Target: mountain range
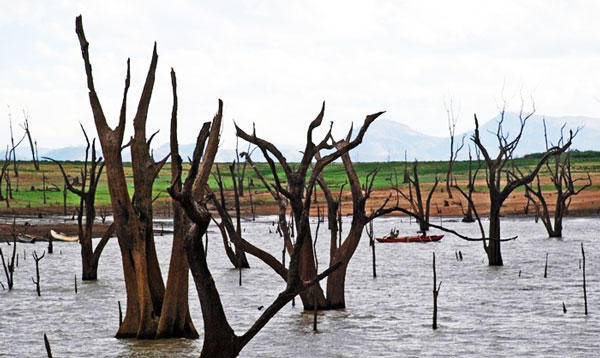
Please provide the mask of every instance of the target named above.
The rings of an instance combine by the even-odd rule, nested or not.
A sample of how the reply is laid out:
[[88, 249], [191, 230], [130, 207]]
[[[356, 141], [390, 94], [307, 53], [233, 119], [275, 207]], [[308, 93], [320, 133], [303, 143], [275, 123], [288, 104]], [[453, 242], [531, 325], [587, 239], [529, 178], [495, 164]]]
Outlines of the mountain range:
[[[404, 161], [405, 153], [408, 160], [418, 159], [422, 161], [447, 160], [449, 153], [449, 137], [437, 137], [418, 132], [404, 124], [386, 119], [379, 119], [371, 125], [364, 138], [363, 143], [351, 152], [353, 160], [367, 162]], [[571, 149], [583, 150], [600, 150], [600, 118], [576, 116], [565, 116], [561, 117], [534, 115], [528, 120], [524, 129], [521, 141], [515, 152], [516, 156], [545, 151], [544, 130], [543, 120], [545, 119], [550, 145], [556, 144], [561, 134], [562, 127], [565, 138], [569, 136], [569, 130], [578, 131]], [[84, 160], [85, 146], [67, 146], [59, 148], [38, 148], [39, 155], [60, 160]], [[495, 135], [500, 115], [480, 125], [480, 132], [483, 142], [492, 154], [497, 147], [497, 139]], [[502, 126], [503, 132], [511, 138], [518, 133], [520, 126], [518, 113], [506, 113]], [[473, 131], [455, 134], [455, 142], [460, 143], [463, 137], [465, 145], [459, 155], [459, 159], [468, 159], [468, 146], [474, 147], [471, 141]], [[299, 147], [275, 143], [290, 162], [300, 161], [301, 155]], [[223, 162], [231, 161], [235, 156], [235, 149], [220, 148], [216, 161]], [[17, 150], [17, 160], [31, 160], [31, 154], [29, 147], [22, 144]], [[162, 144], [154, 149], [155, 158], [161, 158], [169, 152], [169, 144]], [[194, 144], [181, 144], [180, 151], [184, 158], [192, 156]], [[261, 154], [254, 154], [254, 161], [263, 161]], [[129, 150], [123, 152], [125, 161], [129, 161]]]

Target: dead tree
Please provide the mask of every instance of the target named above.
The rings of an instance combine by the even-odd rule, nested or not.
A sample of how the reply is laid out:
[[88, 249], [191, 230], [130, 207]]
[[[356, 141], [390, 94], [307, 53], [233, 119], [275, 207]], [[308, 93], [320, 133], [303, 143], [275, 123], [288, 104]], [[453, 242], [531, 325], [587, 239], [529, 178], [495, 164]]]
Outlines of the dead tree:
[[17, 242], [16, 225], [14, 220], [13, 223], [13, 227], [11, 232], [13, 239], [13, 247], [12, 254], [10, 260], [7, 257], [6, 261], [1, 248], [0, 249], [0, 257], [1, 257], [9, 291], [13, 288], [14, 284], [13, 275], [14, 277], [15, 263], [15, 259], [17, 256], [16, 252]]
[[[159, 324], [156, 336], [160, 338], [174, 336], [193, 338], [198, 338], [198, 334], [191, 320], [189, 309], [188, 293], [189, 289], [189, 268], [184, 249], [184, 239], [191, 225], [189, 220], [178, 202], [172, 201], [174, 226], [173, 241], [167, 284]], [[170, 128], [171, 174], [172, 186], [178, 190], [181, 186], [180, 174], [182, 169], [179, 154], [177, 123], [178, 123], [177, 115], [178, 107], [177, 86], [175, 70], [171, 69], [171, 74], [173, 98], [173, 105]], [[214, 122], [221, 121], [221, 102], [219, 112], [215, 118]]]
[[[25, 138], [25, 133], [21, 138], [16, 144], [12, 144], [12, 138], [11, 141], [11, 146], [7, 146], [5, 154], [5, 158], [1, 168], [0, 177], [0, 200], [6, 200], [7, 207], [10, 207], [9, 201], [12, 197], [11, 198], [10, 184], [10, 180], [9, 169], [11, 161], [13, 161], [15, 157], [16, 148], [20, 145]], [[2, 180], [6, 180], [7, 194], [6, 199], [2, 193]]]
[[571, 144], [574, 135], [571, 130], [569, 138], [562, 146], [554, 146], [546, 151], [527, 175], [515, 169], [512, 161], [514, 152], [522, 137], [523, 130], [527, 121], [534, 113], [535, 109], [526, 114], [521, 110], [519, 114], [520, 126], [518, 133], [514, 138], [509, 139], [509, 134], [504, 132], [502, 127], [505, 117], [505, 108], [500, 111], [500, 117], [495, 135], [499, 149], [496, 157], [492, 156], [481, 140], [479, 129], [479, 123], [475, 114], [475, 129], [472, 140], [481, 153], [485, 163], [486, 179], [490, 199], [489, 220], [489, 229], [488, 233], [489, 243], [483, 240], [484, 249], [488, 257], [489, 266], [502, 266], [500, 221], [501, 208], [504, 202], [515, 189], [532, 182], [548, 159], [567, 150]]
[[[133, 180], [135, 192], [133, 199], [129, 195], [121, 154], [126, 122], [126, 107], [130, 78], [129, 59], [127, 63], [127, 72], [121, 109], [118, 124], [114, 129], [109, 127], [97, 94], [95, 89], [88, 49], [89, 44], [85, 37], [81, 15], [76, 20], [76, 29], [83, 57], [90, 102], [99, 139], [105, 158], [105, 170], [108, 182], [112, 208], [122, 260], [127, 299], [125, 316], [116, 335], [119, 339], [129, 337], [152, 339], [158, 337], [181, 337], [196, 338], [198, 335], [193, 325], [186, 305], [180, 307], [169, 298], [187, 302], [187, 277], [181, 272], [187, 272], [187, 266], [184, 262], [183, 245], [175, 245], [179, 241], [175, 237], [171, 261], [179, 263], [177, 269], [169, 270], [168, 281], [174, 280], [174, 285], [169, 284], [165, 289], [155, 248], [153, 231], [152, 186], [160, 170], [164, 165], [168, 156], [156, 163], [151, 157], [149, 148], [154, 135], [147, 139], [146, 134], [146, 121], [153, 88], [158, 57], [155, 44], [149, 69], [133, 123], [134, 134], [129, 143], [132, 161]], [[175, 100], [171, 122], [176, 122], [177, 105]], [[175, 80], [173, 81], [173, 93], [176, 100]], [[220, 122], [221, 106], [217, 117]], [[184, 311], [177, 315], [179, 309]]]
[[[57, 164], [62, 174], [66, 188], [80, 198], [77, 217], [79, 242], [81, 246], [82, 268], [82, 280], [97, 280], [97, 270], [100, 257], [104, 248], [114, 233], [115, 229], [114, 223], [110, 225], [100, 241], [94, 250], [92, 239], [94, 222], [96, 217], [95, 202], [95, 198], [98, 184], [105, 164], [101, 157], [97, 157], [95, 142], [95, 137], [92, 141], [91, 145], [85, 129], [80, 125], [87, 144], [85, 154], [84, 166], [81, 170], [80, 175], [80, 187], [78, 188], [71, 183], [65, 170], [60, 162], [51, 158], [43, 157]], [[85, 212], [85, 223], [83, 223], [83, 216]]]
[[[225, 201], [224, 186], [220, 170], [218, 164], [216, 166], [216, 175], [213, 175], [218, 186], [219, 190], [220, 204], [223, 208], [220, 212], [221, 221], [217, 222], [213, 217], [213, 220], [219, 229], [222, 237], [224, 246], [227, 256], [232, 264], [236, 268], [250, 268], [245, 254], [243, 250], [239, 249], [235, 243], [237, 240], [229, 238], [231, 231], [226, 229], [228, 224], [224, 221], [229, 221], [233, 226], [233, 221], [229, 212]], [[236, 174], [234, 169], [235, 163], [229, 166], [231, 176], [233, 183], [234, 206], [236, 218], [235, 235], [241, 238], [242, 231], [241, 224], [239, 194], [237, 187], [237, 183]], [[210, 198], [214, 205], [216, 200], [218, 200], [215, 195], [211, 195]]]
[[436, 263], [435, 256], [435, 252], [433, 252], [433, 259], [432, 263], [433, 273], [433, 318], [432, 329], [435, 329], [434, 330], [438, 328], [437, 322], [438, 304], [438, 299], [439, 291], [441, 287], [441, 280], [438, 286], [437, 284]]
[[[560, 153], [550, 159], [546, 163], [546, 168], [550, 176], [551, 181], [555, 189], [556, 198], [553, 219], [551, 217], [547, 202], [544, 197], [539, 174], [537, 177], [537, 185], [535, 189], [530, 183], [526, 184], [526, 188], [525, 195], [534, 206], [542, 221], [548, 233], [549, 237], [562, 237], [562, 220], [568, 209], [572, 197], [578, 195], [579, 193], [592, 185], [592, 180], [588, 171], [587, 178], [573, 178], [570, 156], [570, 151], [565, 153]], [[544, 129], [546, 141], [546, 150], [548, 150], [548, 142], [545, 121], [544, 122]], [[585, 183], [576, 190], [575, 184], [581, 181]], [[562, 135], [558, 142], [558, 146], [562, 145], [563, 137]]]
[[45, 174], [46, 173], [42, 173], [42, 184], [43, 200], [43, 204], [47, 204], [47, 198], [46, 194], [47, 188], [46, 182], [47, 184], [47, 178]]
[[47, 355], [48, 358], [52, 358], [51, 346], [50, 345], [49, 341], [46, 334], [44, 332], [44, 339], [45, 347]]
[[[12, 151], [12, 158], [9, 159], [12, 160], [13, 164], [13, 170], [16, 181], [16, 190], [18, 193], [19, 189], [19, 174], [16, 156], [16, 151]], [[9, 116], [9, 127], [11, 139], [11, 145], [14, 149], [15, 146], [13, 129], [12, 122], [12, 118], [10, 108], [10, 106], [8, 106]]]
[[[245, 173], [246, 161], [241, 175], [239, 168], [239, 158], [236, 159], [237, 165], [237, 170], [236, 167], [236, 162], [232, 163], [229, 167], [231, 177], [233, 185], [234, 199], [234, 207], [236, 218], [236, 233], [240, 236], [242, 235], [241, 220], [240, 200], [240, 196], [243, 196], [243, 189], [244, 188], [240, 188], [240, 184], [243, 187], [243, 177]], [[238, 268], [249, 268], [248, 262], [244, 252], [234, 245], [235, 247], [235, 252], [238, 262]], [[243, 176], [240, 179], [239, 175]]]
[[39, 171], [39, 161], [36, 155], [36, 146], [34, 146], [34, 143], [32, 139], [29, 127], [28, 119], [28, 115], [26, 111], [23, 111], [24, 117], [24, 122], [21, 126], [24, 130], [27, 137], [29, 141], [32, 155], [32, 160], [36, 171]]
[[461, 221], [467, 223], [471, 223], [476, 221], [473, 215], [474, 207], [473, 198], [473, 194], [475, 191], [475, 186], [477, 175], [481, 167], [480, 154], [476, 147], [477, 167], [473, 171], [473, 162], [472, 157], [471, 148], [469, 145], [469, 164], [467, 188], [467, 210], [463, 212], [463, 217]]
[[586, 284], [585, 263], [585, 253], [584, 249], [583, 242], [581, 242], [581, 249], [583, 265], [582, 267], [583, 271], [582, 270], [583, 278], [582, 285], [583, 289], [584, 299], [584, 307], [585, 311], [584, 311], [586, 316], [588, 315], [588, 311], [587, 290]]
[[45, 250], [41, 256], [38, 256], [37, 252], [35, 250], [32, 254], [32, 256], [35, 262], [36, 270], [36, 279], [32, 278], [31, 278], [36, 287], [37, 296], [41, 296], [40, 283], [40, 282], [39, 261], [43, 259], [45, 256]]
[[255, 206], [254, 201], [254, 194], [253, 190], [255, 187], [252, 178], [248, 178], [247, 188], [248, 188], [249, 197], [249, 201], [252, 218], [252, 222], [256, 220]]
[[[238, 149], [238, 139], [236, 136], [236, 147], [235, 151], [236, 155], [235, 161], [232, 164], [234, 168], [235, 175], [232, 174], [232, 180], [234, 175], [237, 180], [235, 184], [234, 188], [237, 188], [238, 198], [244, 196], [244, 180], [247, 166], [248, 162], [244, 161], [243, 166], [240, 161], [241, 154]], [[250, 144], [246, 152], [246, 153], [250, 153]]]
[[[337, 147], [331, 135], [331, 127], [322, 140], [317, 145], [313, 141], [313, 131], [322, 124], [325, 107], [324, 102], [320, 114], [310, 123], [306, 136], [306, 143], [300, 163], [293, 168], [280, 151], [271, 143], [257, 136], [255, 130], [250, 135], [236, 125], [237, 136], [257, 146], [267, 161], [274, 181], [274, 189], [289, 200], [296, 227], [296, 240], [295, 246], [302, 242], [302, 249], [297, 252], [298, 258], [291, 256], [289, 271], [300, 269], [300, 280], [307, 281], [312, 280], [316, 275], [314, 263], [314, 256], [309, 219], [314, 185], [323, 169], [329, 164], [360, 144], [370, 124], [384, 112], [380, 112], [367, 116], [357, 135], [353, 140], [345, 142]], [[318, 309], [326, 309], [331, 307], [320, 287], [315, 285], [301, 295], [304, 307], [308, 310], [312, 309], [316, 297]], [[278, 174], [276, 165], [271, 156], [275, 157], [284, 173], [287, 182], [285, 186]], [[319, 159], [311, 166], [313, 159], [318, 152], [325, 149], [333, 150], [329, 154]], [[308, 169], [312, 169], [309, 176]], [[299, 268], [292, 266], [299, 264]]]
[[371, 246], [372, 254], [372, 273], [374, 278], [378, 277], [377, 276], [376, 271], [376, 257], [375, 242], [373, 226], [373, 221], [370, 221], [369, 224], [366, 229], [367, 236], [369, 237], [369, 245]]
[[[241, 335], [236, 335], [225, 314], [219, 293], [207, 264], [202, 238], [208, 227], [211, 217], [206, 204], [207, 200], [206, 195], [213, 195], [205, 190], [211, 167], [213, 163], [219, 140], [220, 116], [218, 121], [213, 121], [210, 131], [210, 136], [206, 125], [198, 138], [191, 167], [183, 186], [180, 190], [174, 185], [169, 190], [170, 195], [181, 204], [187, 216], [193, 223], [184, 240], [186, 255], [199, 297], [204, 323], [204, 340], [201, 357], [236, 357], [243, 348], [268, 322], [275, 314], [297, 295], [316, 283], [337, 268], [340, 264], [330, 267], [322, 273], [306, 281], [302, 280], [300, 268], [301, 251], [304, 245], [305, 235], [298, 237], [291, 256], [290, 269], [283, 272], [286, 279], [286, 287], [246, 332]], [[205, 152], [204, 147], [208, 137], [208, 141]]]
[[408, 179], [409, 188], [408, 193], [404, 191], [395, 183], [392, 185], [392, 189], [401, 195], [406, 200], [407, 200], [413, 212], [417, 214], [415, 217], [419, 224], [420, 231], [424, 236], [429, 229], [430, 225], [429, 219], [430, 217], [430, 212], [431, 200], [439, 181], [437, 174], [436, 175], [433, 184], [424, 202], [418, 171], [418, 163], [416, 160], [413, 165], [413, 170], [412, 174]]
[[[343, 241], [339, 242], [339, 227], [337, 217], [340, 194], [337, 201], [321, 175], [318, 180], [328, 204], [328, 216], [330, 235], [330, 262], [343, 261], [342, 266], [327, 278], [326, 296], [327, 308], [332, 309], [345, 308], [345, 282], [348, 264], [356, 251], [366, 225], [371, 223], [374, 219], [389, 212], [383, 210], [390, 198], [385, 200], [379, 209], [368, 214], [366, 212], [366, 205], [371, 195], [373, 186], [378, 170], [376, 169], [368, 173], [362, 186], [348, 152], [341, 155], [352, 197], [352, 218], [348, 232]], [[350, 143], [350, 134], [344, 140], [336, 143], [337, 149], [342, 148]], [[375, 263], [373, 250], [373, 272], [375, 277]], [[370, 236], [372, 236], [372, 228]]]
[[463, 136], [460, 144], [455, 149], [455, 133], [457, 120], [457, 116], [454, 112], [453, 104], [454, 103], [450, 102], [450, 106], [445, 105], [446, 109], [450, 142], [450, 154], [448, 163], [448, 167], [446, 175], [446, 189], [448, 194], [448, 198], [451, 199], [453, 198], [451, 188], [451, 179], [454, 162], [456, 161], [458, 154], [464, 145], [464, 141], [465, 137]]
[[289, 203], [288, 199], [279, 192], [274, 184], [267, 181], [267, 180], [258, 169], [252, 160], [249, 152], [241, 153], [241, 154], [254, 171], [257, 176], [278, 205], [278, 216], [277, 231], [283, 239], [282, 259], [281, 263], [285, 268], [285, 259], [286, 251], [291, 252], [293, 248], [292, 233], [290, 229], [294, 230], [288, 223], [286, 215], [288, 204]]

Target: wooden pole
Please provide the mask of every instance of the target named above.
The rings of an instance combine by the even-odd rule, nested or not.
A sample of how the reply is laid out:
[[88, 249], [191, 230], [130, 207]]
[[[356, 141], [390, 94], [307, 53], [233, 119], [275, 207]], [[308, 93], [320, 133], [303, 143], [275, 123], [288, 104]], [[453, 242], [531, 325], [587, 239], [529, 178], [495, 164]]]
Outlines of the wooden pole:
[[63, 188], [63, 213], [66, 217], [67, 213], [67, 186], [65, 181]]
[[78, 292], [77, 282], [77, 278], [75, 274], [74, 276], [74, 282], [75, 294], [79, 293]]
[[372, 239], [371, 238], [372, 244], [371, 242], [372, 250], [372, 265], [373, 277], [375, 278], [377, 277], [376, 268], [376, 260], [375, 245], [375, 241]]
[[370, 221], [368, 226], [366, 232], [369, 238], [369, 243], [372, 249], [372, 267], [373, 277], [375, 278], [377, 277], [376, 270], [376, 263], [375, 244], [373, 228], [373, 223], [374, 222]]
[[42, 175], [43, 183], [42, 189], [43, 193], [43, 203], [45, 204], [47, 203], [46, 196], [46, 178], [45, 174]]
[[441, 280], [439, 286], [437, 284], [436, 266], [435, 259], [435, 252], [433, 252], [433, 261], [432, 265], [433, 269], [433, 320], [432, 329], [437, 329], [437, 309], [438, 311], [437, 300], [438, 296], [440, 287], [441, 287]]
[[544, 278], [547, 278], [547, 274], [548, 260], [548, 253], [546, 253], [545, 265], [544, 272]]
[[47, 353], [47, 357], [49, 358], [53, 358], [52, 357], [51, 347], [48, 339], [46, 334], [44, 332], [44, 338], [45, 348]]
[[585, 254], [584, 250], [583, 243], [581, 243], [582, 260], [583, 276], [583, 286], [584, 300], [585, 314], [587, 317], [588, 313], [587, 296], [586, 282], [585, 269]]

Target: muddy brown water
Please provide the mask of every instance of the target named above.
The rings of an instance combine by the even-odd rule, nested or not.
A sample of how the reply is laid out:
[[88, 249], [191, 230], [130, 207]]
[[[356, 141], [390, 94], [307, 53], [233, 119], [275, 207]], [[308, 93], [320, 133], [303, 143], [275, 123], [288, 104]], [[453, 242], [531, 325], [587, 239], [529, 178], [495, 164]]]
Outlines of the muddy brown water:
[[[304, 313], [299, 306], [288, 305], [267, 325], [241, 353], [241, 357], [397, 357], [401, 356], [432, 357], [446, 356], [475, 357], [487, 356], [502, 357], [530, 356], [539, 357], [596, 356], [600, 350], [600, 246], [599, 242], [600, 222], [597, 218], [574, 218], [565, 220], [565, 238], [548, 240], [543, 227], [529, 218], [503, 218], [502, 227], [505, 236], [520, 235], [516, 241], [503, 243], [504, 267], [488, 267], [481, 243], [464, 241], [448, 235], [440, 242], [377, 244], [377, 279], [372, 278], [371, 251], [365, 235], [350, 264], [347, 281], [347, 310], [319, 312], [318, 332], [312, 332], [312, 313]], [[45, 357], [43, 334], [47, 333], [55, 357], [198, 357], [203, 341], [177, 339], [150, 341], [114, 339], [118, 323], [117, 301], [126, 302], [120, 255], [116, 240], [111, 240], [101, 257], [98, 282], [84, 283], [80, 281], [79, 244], [54, 242], [55, 253], [40, 260], [42, 297], [37, 297], [31, 278], [36, 272], [31, 253], [47, 250], [47, 243], [18, 244], [19, 266], [16, 270], [14, 290], [0, 291], [0, 357]], [[211, 227], [208, 252], [211, 270], [219, 288], [229, 320], [238, 334], [248, 328], [261, 313], [259, 306], [267, 306], [284, 286], [283, 281], [267, 267], [252, 257], [248, 257], [252, 268], [243, 272], [243, 286], [238, 286], [238, 271], [230, 267], [217, 232]], [[262, 216], [255, 222], [244, 221], [245, 237], [280, 258], [282, 243], [272, 224], [276, 217]], [[442, 281], [439, 299], [438, 330], [431, 330], [432, 300], [432, 280], [431, 257], [434, 250], [436, 254], [438, 281]], [[394, 227], [409, 235], [418, 229], [405, 218], [384, 218], [376, 221], [375, 229], [381, 236]], [[156, 236], [156, 245], [165, 277], [171, 246], [171, 236]], [[584, 316], [580, 242], [585, 245], [589, 316]], [[202, 335], [202, 318], [196, 291], [191, 283], [190, 296], [191, 315], [198, 330]], [[318, 242], [318, 257], [322, 269], [328, 260], [326, 225], [321, 225]], [[475, 236], [477, 226], [446, 219], [444, 225]], [[543, 277], [546, 252], [549, 258], [548, 279]], [[74, 275], [78, 276], [78, 294], [74, 293]], [[460, 249], [464, 259], [459, 262], [454, 255]], [[3, 252], [10, 252], [11, 248], [2, 242]], [[0, 280], [6, 286], [5, 274], [0, 271]], [[568, 311], [565, 315], [562, 310], [563, 301]]]

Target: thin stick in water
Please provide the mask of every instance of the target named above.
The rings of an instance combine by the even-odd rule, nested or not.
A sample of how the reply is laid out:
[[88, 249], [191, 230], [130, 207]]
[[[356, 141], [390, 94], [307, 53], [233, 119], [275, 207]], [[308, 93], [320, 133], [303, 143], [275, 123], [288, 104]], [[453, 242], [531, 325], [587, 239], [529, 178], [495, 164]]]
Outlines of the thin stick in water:
[[584, 250], [583, 243], [581, 243], [582, 260], [583, 278], [583, 286], [584, 300], [585, 314], [587, 317], [588, 313], [587, 296], [586, 282], [585, 267], [585, 254]]
[[48, 339], [46, 334], [44, 332], [44, 338], [45, 348], [47, 353], [47, 357], [49, 358], [53, 358], [52, 357], [51, 347]]

